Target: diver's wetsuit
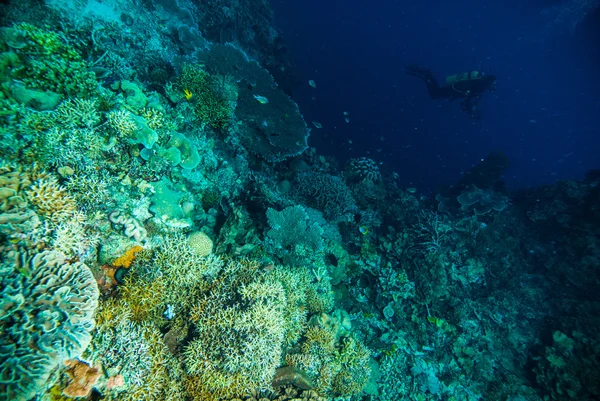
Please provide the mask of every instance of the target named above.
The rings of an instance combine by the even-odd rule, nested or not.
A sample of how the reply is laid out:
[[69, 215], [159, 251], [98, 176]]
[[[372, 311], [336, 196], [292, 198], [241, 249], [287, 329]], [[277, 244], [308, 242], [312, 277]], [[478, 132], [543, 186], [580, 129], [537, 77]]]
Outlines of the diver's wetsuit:
[[472, 118], [478, 119], [481, 113], [478, 107], [478, 101], [481, 95], [487, 90], [494, 90], [496, 77], [491, 75], [480, 75], [474, 79], [459, 80], [451, 84], [441, 87], [430, 70], [413, 65], [409, 65], [406, 71], [409, 75], [416, 76], [422, 79], [427, 86], [429, 94], [432, 99], [448, 99], [452, 101], [458, 98], [464, 99], [461, 103], [461, 109]]

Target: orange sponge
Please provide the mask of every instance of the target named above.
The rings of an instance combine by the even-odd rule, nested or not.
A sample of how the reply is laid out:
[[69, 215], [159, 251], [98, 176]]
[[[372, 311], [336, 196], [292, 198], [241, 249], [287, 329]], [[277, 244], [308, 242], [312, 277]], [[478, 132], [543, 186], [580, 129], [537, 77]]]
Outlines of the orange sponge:
[[113, 267], [120, 267], [129, 268], [132, 264], [135, 258], [136, 253], [142, 250], [144, 247], [137, 245], [128, 250], [121, 256], [116, 259], [112, 264]]

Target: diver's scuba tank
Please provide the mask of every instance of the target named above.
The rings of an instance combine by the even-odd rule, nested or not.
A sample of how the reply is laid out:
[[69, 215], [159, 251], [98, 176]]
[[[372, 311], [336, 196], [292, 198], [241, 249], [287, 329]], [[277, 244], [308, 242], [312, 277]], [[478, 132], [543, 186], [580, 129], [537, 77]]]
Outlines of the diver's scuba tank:
[[446, 77], [446, 84], [449, 86], [456, 84], [457, 82], [480, 79], [483, 75], [481, 72], [477, 71], [470, 71], [472, 72], [467, 72], [459, 74], [451, 75]]

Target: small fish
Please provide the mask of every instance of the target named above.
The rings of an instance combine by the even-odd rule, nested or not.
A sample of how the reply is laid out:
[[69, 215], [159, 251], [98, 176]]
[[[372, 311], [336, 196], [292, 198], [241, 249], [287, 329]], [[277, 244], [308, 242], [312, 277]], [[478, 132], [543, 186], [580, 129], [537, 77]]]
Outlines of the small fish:
[[436, 317], [432, 316], [428, 316], [427, 319], [430, 323], [434, 324], [439, 328], [441, 328], [444, 324], [445, 323], [443, 319]]
[[263, 104], [268, 104], [269, 102], [269, 101], [266, 97], [258, 95], [253, 95], [256, 100], [260, 103]]
[[346, 111], [344, 111], [343, 114], [345, 116], [349, 116], [349, 113]]
[[315, 88], [317, 87], [315, 81], [313, 80], [309, 80], [308, 82], [311, 87]]
[[184, 89], [183, 91], [185, 99], [188, 100], [189, 100], [193, 97], [193, 93], [188, 89]]
[[348, 139], [348, 143], [351, 144], [353, 144], [353, 140], [352, 139]]
[[412, 194], [416, 193], [417, 189], [416, 191], [416, 188], [410, 187], [411, 188], [407, 188], [407, 191]]
[[317, 129], [321, 129], [322, 128], [322, 124], [316, 121], [312, 121], [312, 123]]
[[351, 120], [347, 117], [344, 119], [346, 123], [349, 123], [350, 121]]
[[359, 226], [359, 231], [363, 236], [367, 235], [369, 231], [367, 227], [361, 226], [360, 228]]

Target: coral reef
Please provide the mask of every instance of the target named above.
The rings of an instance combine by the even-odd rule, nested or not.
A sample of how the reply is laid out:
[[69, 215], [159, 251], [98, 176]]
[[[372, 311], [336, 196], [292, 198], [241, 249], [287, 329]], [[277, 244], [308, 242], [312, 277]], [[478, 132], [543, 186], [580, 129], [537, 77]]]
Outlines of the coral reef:
[[91, 367], [85, 363], [77, 360], [67, 360], [64, 365], [68, 368], [67, 373], [71, 376], [71, 381], [67, 387], [63, 390], [63, 394], [69, 397], [87, 397], [100, 377], [101, 373], [101, 369], [98, 367]]
[[[223, 45], [215, 44], [202, 56], [208, 71], [215, 71], [231, 76], [237, 82], [243, 83], [238, 88], [238, 98], [235, 113], [236, 119], [243, 123], [237, 128], [240, 141], [249, 151], [271, 162], [278, 162], [300, 154], [306, 150], [309, 131], [306, 124], [295, 103], [283, 92], [278, 88], [271, 75], [255, 61], [251, 61], [241, 50], [229, 44]], [[266, 99], [261, 102], [257, 100], [256, 96]]]
[[273, 16], [266, 1], [164, 1], [75, 2], [26, 0], [3, 3], [0, 32], [0, 221], [0, 400], [64, 400], [68, 397], [89, 397], [112, 401], [165, 400], [463, 400], [590, 400], [598, 398], [598, 281], [600, 173], [511, 194], [501, 179], [509, 164], [504, 154], [495, 151], [434, 198], [399, 185], [399, 180], [372, 158], [356, 157], [340, 168], [337, 160], [308, 147], [308, 129], [298, 108], [285, 91], [286, 48], [272, 24]]
[[187, 242], [190, 248], [199, 256], [207, 256], [212, 253], [213, 247], [213, 241], [205, 233], [201, 232], [194, 232], [189, 234], [187, 238]]
[[1, 393], [10, 400], [28, 400], [36, 394], [43, 392], [44, 386], [53, 370], [64, 361], [79, 357], [91, 341], [91, 332], [94, 327], [94, 313], [98, 303], [98, 288], [91, 272], [87, 266], [81, 263], [67, 263], [59, 252], [45, 251], [32, 256], [24, 255], [13, 255], [13, 262], [5, 261], [1, 266], [1, 306], [2, 312], [1, 329], [3, 333], [0, 358], [2, 362], [2, 375]]
[[270, 252], [279, 257], [286, 263], [296, 265], [309, 258], [318, 258], [319, 254], [323, 252], [324, 244], [322, 239], [323, 233], [323, 229], [315, 222], [311, 222], [305, 210], [302, 206], [291, 206], [279, 212], [272, 209], [267, 209], [267, 218], [269, 223], [270, 229], [266, 232], [265, 245]]

